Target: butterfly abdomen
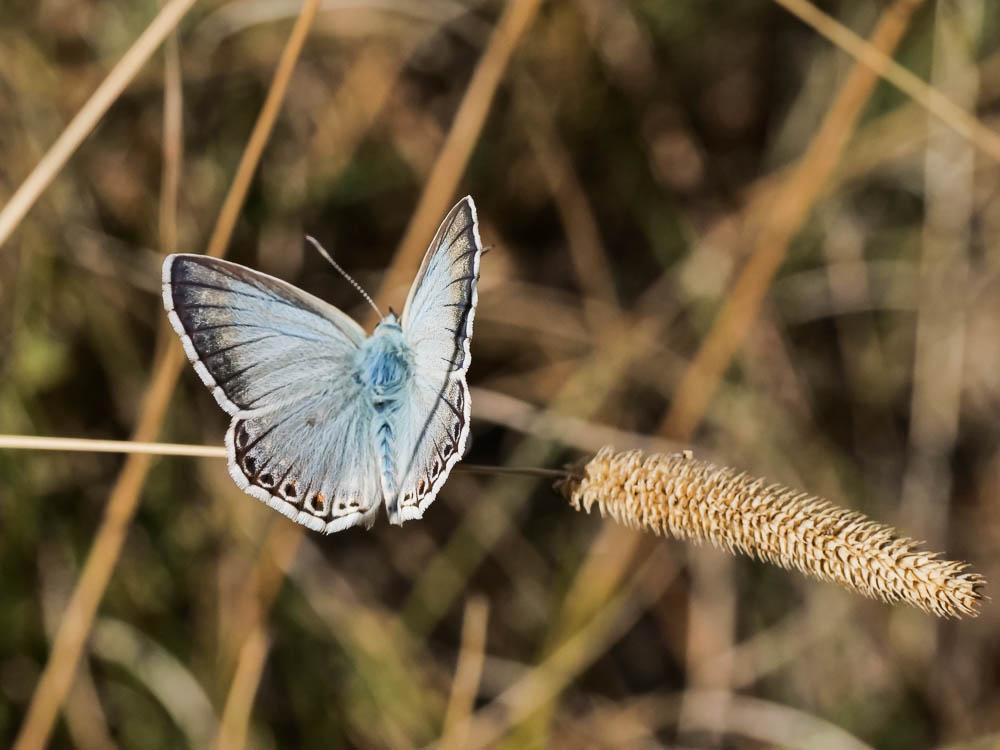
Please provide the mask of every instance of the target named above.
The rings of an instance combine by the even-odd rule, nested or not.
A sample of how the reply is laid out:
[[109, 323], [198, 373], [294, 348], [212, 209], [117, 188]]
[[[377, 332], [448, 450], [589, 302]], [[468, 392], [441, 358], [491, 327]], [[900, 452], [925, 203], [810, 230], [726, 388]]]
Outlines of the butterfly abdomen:
[[374, 426], [374, 436], [379, 465], [379, 475], [383, 496], [391, 523], [398, 523], [397, 512], [397, 500], [398, 492], [397, 469], [394, 457], [394, 436], [392, 426], [388, 419], [376, 419]]

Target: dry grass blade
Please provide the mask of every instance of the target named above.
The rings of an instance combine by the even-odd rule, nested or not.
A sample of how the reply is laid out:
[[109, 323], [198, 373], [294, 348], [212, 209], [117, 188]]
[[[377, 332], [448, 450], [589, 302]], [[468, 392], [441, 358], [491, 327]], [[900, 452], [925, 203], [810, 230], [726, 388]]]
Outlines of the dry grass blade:
[[[764, 215], [760, 223], [765, 226], [752, 257], [731, 296], [727, 300], [712, 330], [677, 388], [670, 410], [660, 428], [660, 434], [687, 440], [699, 424], [724, 371], [756, 316], [761, 301], [783, 259], [791, 238], [799, 229], [839, 163], [862, 109], [870, 97], [877, 80], [875, 75], [861, 64], [856, 64], [845, 81], [805, 154], [790, 170], [767, 202], [751, 202], [749, 211]], [[871, 44], [880, 51], [892, 53], [908, 26], [913, 4], [900, 0], [884, 12], [872, 35]], [[594, 550], [607, 546], [615, 549], [617, 558], [624, 560], [634, 554], [641, 541], [612, 527], [603, 529]], [[573, 587], [591, 592], [592, 606], [599, 606], [607, 595], [585, 585], [583, 575], [584, 565]], [[723, 630], [723, 624], [715, 623], [715, 630]], [[717, 648], [727, 648], [727, 644], [717, 644]], [[718, 591], [711, 594], [718, 600]]]
[[474, 72], [439, 155], [435, 163], [395, 256], [383, 280], [375, 299], [384, 300], [386, 294], [406, 284], [411, 278], [441, 218], [453, 201], [456, 188], [481, 132], [498, 86], [513, 53], [538, 11], [540, 0], [510, 0]]
[[[507, 482], [494, 485], [482, 493], [479, 503], [475, 504], [440, 554], [431, 561], [415, 582], [402, 616], [412, 631], [422, 634], [428, 633], [457, 598], [472, 572], [510, 529], [516, 509], [524, 504], [531, 495], [525, 482], [514, 485]], [[624, 327], [603, 339], [599, 348], [560, 390], [548, 409], [554, 413], [575, 410], [578, 416], [585, 418], [597, 412], [629, 367], [650, 348], [662, 331], [662, 320], [655, 318], [643, 318], [630, 328]], [[513, 465], [543, 465], [557, 458], [557, 449], [537, 439], [528, 439], [516, 448], [507, 459]]]
[[[868, 42], [806, 0], [774, 0], [780, 5], [843, 50], [909, 96], [928, 111], [995, 160], [1000, 160], [1000, 134], [987, 127], [973, 115], [955, 103], [945, 95], [896, 62], [875, 45]], [[903, 11], [908, 14], [920, 4], [920, 0], [905, 0]]]
[[250, 715], [269, 647], [268, 638], [263, 626], [259, 624], [244, 641], [240, 654], [237, 671], [226, 701], [216, 745], [217, 750], [242, 750], [246, 745]]
[[649, 605], [656, 601], [671, 584], [677, 571], [661, 548], [656, 551], [641, 564], [608, 606], [595, 613], [586, 623], [541, 662], [508, 687], [489, 704], [478, 711], [467, 723], [467, 738], [464, 750], [485, 747], [494, 747], [509, 729], [530, 716], [541, 706], [551, 700], [588, 667], [614, 642], [631, 628]]
[[721, 719], [722, 731], [732, 738], [724, 746], [745, 746], [747, 742], [739, 743], [736, 737], [751, 741], [749, 746], [779, 747], [797, 750], [872, 750], [870, 746], [836, 724], [817, 716], [783, 704], [739, 694], [713, 690], [688, 690], [683, 693], [647, 694], [625, 705], [599, 709], [586, 717], [580, 730], [581, 736], [588, 736], [588, 730], [606, 730], [602, 738], [609, 746], [641, 746], [638, 742], [671, 726], [678, 720], [685, 704], [690, 708], [691, 732], [704, 732], [715, 727], [720, 722], [714, 708], [723, 702], [730, 708]]
[[[13, 750], [36, 750], [46, 745], [59, 709], [69, 688], [98, 607], [119, 558], [127, 530], [138, 504], [139, 495], [151, 465], [152, 456], [143, 454], [130, 454], [110, 494], [103, 519], [54, 641], [51, 654], [33, 696]], [[306, 0], [283, 52], [261, 111], [241, 160], [209, 244], [208, 253], [222, 256], [264, 147], [276, 121], [293, 70], [318, 7], [318, 0]], [[160, 345], [153, 367], [154, 376], [145, 397], [138, 425], [133, 435], [135, 442], [152, 442], [158, 434], [184, 361], [181, 349], [173, 340], [168, 344], [166, 326], [161, 326]]]
[[918, 542], [898, 534], [896, 530], [866, 518], [862, 513], [840, 508], [827, 501], [694, 458], [690, 453], [646, 455], [638, 451], [617, 453], [605, 447], [584, 466], [583, 477], [562, 482], [561, 489], [575, 509], [589, 511], [596, 504], [601, 513], [628, 527], [685, 540], [708, 541], [725, 551], [741, 553], [841, 585], [869, 597], [891, 603], [905, 602], [932, 614], [954, 617], [977, 615], [985, 580], [980, 574], [967, 572], [967, 563], [940, 559], [938, 554], [921, 550]]
[[[88, 750], [119, 750], [119, 745], [114, 741], [107, 719], [107, 714], [101, 701], [101, 696], [89, 665], [83, 663], [67, 696], [64, 712], [69, 740], [76, 746]], [[50, 642], [58, 627], [59, 618], [64, 610], [72, 581], [72, 569], [64, 556], [54, 552], [52, 547], [46, 546], [39, 550], [39, 570], [41, 602], [41, 610], [43, 625]]]
[[[680, 439], [687, 439], [700, 421], [722, 376], [756, 318], [765, 294], [784, 259], [790, 242], [801, 227], [839, 162], [864, 106], [869, 99], [877, 81], [876, 73], [859, 63], [854, 66], [805, 153], [776, 193], [767, 208], [769, 214], [756, 240], [753, 255], [741, 272], [717, 317], [716, 321], [677, 388], [661, 433]], [[894, 50], [908, 27], [914, 4], [911, 0], [897, 0], [881, 17], [872, 35], [870, 46], [886, 54]]]
[[179, 41], [176, 34], [170, 35], [164, 46], [164, 72], [163, 139], [162, 149], [163, 163], [159, 209], [159, 236], [161, 252], [171, 252], [177, 248], [178, 238], [178, 207], [182, 172], [184, 139], [183, 126], [183, 78], [181, 65]]
[[266, 645], [262, 641], [266, 631], [268, 614], [283, 585], [303, 539], [304, 529], [280, 519], [272, 523], [238, 605], [238, 615], [227, 637], [239, 647], [234, 674], [230, 683], [216, 743], [217, 747], [237, 750], [245, 746], [253, 699], [258, 689], [267, 653]]
[[[114, 666], [130, 676], [154, 698], [183, 734], [188, 746], [194, 748], [208, 747], [217, 733], [218, 720], [209, 696], [190, 668], [162, 644], [129, 623], [112, 618], [102, 617], [95, 624], [90, 646], [94, 657]], [[97, 749], [81, 745], [81, 750], [93, 750]]]
[[[901, 506], [909, 511], [908, 521], [934, 544], [947, 537], [949, 499], [954, 479], [949, 463], [958, 440], [968, 333], [967, 291], [973, 266], [968, 253], [977, 213], [975, 202], [975, 151], [970, 142], [932, 121], [925, 156], [925, 214], [922, 234], [911, 399], [910, 453], [903, 481]], [[970, 106], [976, 102], [980, 79], [974, 62], [975, 42], [959, 9], [942, 5], [937, 8], [931, 78], [940, 88]]]
[[[798, 234], [843, 157], [863, 109], [875, 89], [877, 78], [874, 71], [857, 61], [843, 83], [802, 157], [788, 172], [765, 204], [764, 200], [751, 202], [750, 222], [757, 221], [759, 227], [752, 254], [726, 298], [713, 325], [675, 391], [671, 406], [659, 432], [678, 439], [689, 439], [704, 416], [726, 370], [758, 316], [763, 300], [786, 256], [793, 237]], [[695, 626], [689, 630], [687, 649], [691, 677], [696, 684], [708, 682], [713, 687], [724, 687], [729, 680], [725, 664], [711, 672], [701, 672], [697, 665], [705, 663], [702, 654], [729, 651], [735, 619], [735, 598], [719, 596], [719, 583], [731, 581], [724, 569], [727, 563], [690, 553], [693, 585], [690, 620]], [[917, 4], [910, 0], [897, 0], [882, 13], [866, 45], [886, 58], [895, 50], [907, 29]]]
[[467, 602], [463, 620], [461, 644], [449, 701], [445, 714], [443, 735], [439, 745], [439, 750], [449, 750], [453, 748], [462, 748], [466, 747], [465, 724], [474, 706], [482, 671], [485, 651], [489, 608], [487, 600], [481, 596], [476, 596]]
[[194, 4], [195, 0], [170, 0], [123, 56], [60, 135], [0, 212], [0, 247], [4, 244], [37, 200], [118, 97]]
[[[59, 710], [71, 685], [82, 650], [90, 631], [98, 607], [119, 557], [129, 522], [134, 514], [138, 496], [152, 461], [149, 454], [134, 454], [129, 456], [111, 492], [101, 524], [57, 632], [47, 664], [36, 687], [23, 724], [13, 750], [35, 750], [46, 745]], [[183, 356], [178, 348], [162, 348], [154, 364], [156, 374], [147, 393], [144, 408], [133, 437], [140, 442], [147, 442], [154, 438], [162, 422]]]
[[[589, 327], [596, 337], [606, 326], [607, 310], [620, 311], [620, 303], [615, 287], [615, 275], [606, 249], [603, 245], [597, 221], [586, 193], [574, 169], [570, 155], [559, 139], [549, 106], [538, 86], [526, 74], [518, 80], [517, 98], [526, 136], [557, 208], [566, 237], [569, 255], [584, 294], [583, 304]], [[595, 310], [595, 303], [604, 306], [605, 310]]]
[[264, 150], [269, 140], [286, 94], [291, 77], [318, 10], [319, 0], [304, 0], [300, 13], [284, 47], [259, 117], [256, 121], [240, 161], [230, 189], [227, 194], [206, 250], [207, 255], [220, 257], [224, 254]]

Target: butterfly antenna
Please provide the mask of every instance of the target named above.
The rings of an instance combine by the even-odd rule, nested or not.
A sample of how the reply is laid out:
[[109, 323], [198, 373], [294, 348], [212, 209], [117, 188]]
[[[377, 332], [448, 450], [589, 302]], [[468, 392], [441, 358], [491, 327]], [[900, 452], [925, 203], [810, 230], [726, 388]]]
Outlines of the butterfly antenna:
[[357, 290], [378, 314], [380, 318], [385, 318], [369, 294], [338, 264], [316, 239], [306, 234], [305, 239], [312, 244], [317, 251]]

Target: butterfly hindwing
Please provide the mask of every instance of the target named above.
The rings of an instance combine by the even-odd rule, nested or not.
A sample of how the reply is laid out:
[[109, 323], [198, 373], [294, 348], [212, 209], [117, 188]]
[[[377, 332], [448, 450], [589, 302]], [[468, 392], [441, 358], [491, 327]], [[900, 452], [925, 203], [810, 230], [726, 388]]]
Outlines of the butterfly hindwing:
[[197, 372], [224, 410], [233, 417], [227, 436], [230, 474], [242, 490], [310, 528], [330, 532], [359, 523], [370, 524], [381, 499], [371, 439], [371, 408], [353, 377], [356, 353], [366, 337], [358, 324], [336, 308], [280, 280], [233, 263], [197, 255], [171, 255], [163, 266], [163, 299], [169, 318]]
[[258, 416], [235, 416], [226, 437], [230, 475], [241, 489], [298, 522], [312, 529], [328, 533], [359, 524], [371, 526], [379, 509], [381, 497], [374, 448], [371, 439], [371, 416], [369, 406], [358, 392], [359, 388], [353, 379], [346, 379], [326, 393], [307, 397], [284, 409]]
[[466, 197], [455, 206], [444, 219], [426, 255], [408, 296], [402, 319], [403, 334], [413, 355], [414, 366], [409, 396], [397, 419], [398, 512], [400, 521], [421, 517], [424, 510], [434, 499], [453, 467], [462, 457], [469, 431], [471, 406], [466, 376], [471, 360], [470, 343], [477, 300], [477, 287], [482, 251], [475, 206], [470, 196]]

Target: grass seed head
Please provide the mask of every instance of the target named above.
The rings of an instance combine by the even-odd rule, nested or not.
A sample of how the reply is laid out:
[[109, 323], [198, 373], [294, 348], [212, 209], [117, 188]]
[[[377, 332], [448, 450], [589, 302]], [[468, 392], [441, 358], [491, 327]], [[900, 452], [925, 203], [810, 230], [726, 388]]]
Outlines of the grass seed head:
[[589, 512], [596, 503], [600, 513], [626, 526], [684, 540], [707, 541], [731, 553], [738, 552], [841, 585], [864, 595], [890, 603], [905, 602], [937, 616], [977, 616], [985, 581], [981, 575], [967, 571], [967, 563], [941, 559], [939, 554], [922, 550], [918, 542], [900, 535], [894, 528], [872, 521], [859, 512], [837, 507], [828, 501], [694, 458], [690, 452], [646, 455], [640, 451], [617, 452], [606, 446], [582, 467], [580, 474], [560, 482], [560, 490], [575, 509]]

